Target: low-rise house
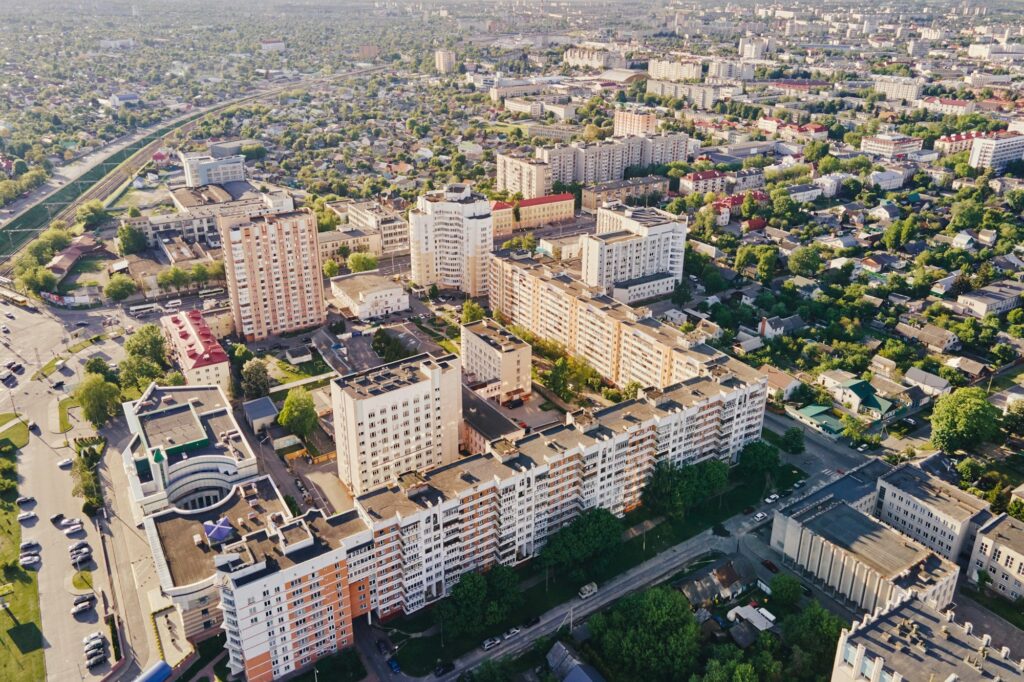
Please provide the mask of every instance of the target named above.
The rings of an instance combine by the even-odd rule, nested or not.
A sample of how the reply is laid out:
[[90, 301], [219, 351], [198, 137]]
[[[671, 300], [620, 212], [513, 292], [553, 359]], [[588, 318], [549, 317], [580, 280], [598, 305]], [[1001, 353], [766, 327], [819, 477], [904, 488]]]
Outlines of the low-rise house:
[[757, 332], [759, 336], [769, 340], [782, 335], [789, 335], [801, 331], [807, 326], [799, 315], [793, 315], [785, 318], [774, 316], [770, 318], [762, 317], [759, 323]]
[[792, 200], [799, 203], [811, 202], [822, 195], [822, 188], [814, 184], [800, 184], [787, 187], [786, 190]]
[[989, 314], [1000, 315], [1021, 306], [1021, 296], [1024, 292], [1024, 283], [1011, 280], [1002, 280], [968, 293], [958, 296], [957, 303], [961, 305], [966, 313], [978, 318], [982, 318]]
[[973, 381], [977, 381], [990, 375], [992, 371], [988, 365], [972, 359], [961, 356], [956, 356], [945, 359], [944, 363], [945, 365], [963, 372], [967, 377]]
[[929, 323], [919, 328], [906, 323], [901, 322], [896, 325], [895, 331], [902, 337], [922, 343], [928, 350], [938, 353], [947, 353], [960, 347], [960, 341], [956, 334], [950, 331]]
[[821, 374], [818, 379], [818, 383], [826, 388], [832, 396], [836, 403], [845, 406], [854, 414], [865, 413], [875, 420], [883, 420], [892, 416], [900, 406], [889, 399], [880, 396], [870, 383], [856, 377], [851, 373], [841, 370], [829, 370]]
[[952, 388], [948, 381], [938, 376], [917, 367], [910, 367], [904, 374], [904, 383], [910, 386], [914, 386], [919, 388], [928, 396], [935, 398], [945, 395], [951, 392]]
[[901, 212], [898, 206], [889, 202], [884, 202], [871, 209], [868, 213], [868, 217], [878, 221], [891, 221], [901, 218]]
[[768, 379], [768, 390], [770, 395], [776, 400], [785, 401], [790, 399], [795, 391], [801, 386], [801, 382], [796, 378], [786, 372], [771, 365], [765, 364], [758, 369]]
[[377, 270], [334, 277], [330, 280], [331, 291], [343, 312], [350, 316], [363, 320], [379, 317], [402, 311], [409, 310], [409, 295], [400, 283], [380, 274]]

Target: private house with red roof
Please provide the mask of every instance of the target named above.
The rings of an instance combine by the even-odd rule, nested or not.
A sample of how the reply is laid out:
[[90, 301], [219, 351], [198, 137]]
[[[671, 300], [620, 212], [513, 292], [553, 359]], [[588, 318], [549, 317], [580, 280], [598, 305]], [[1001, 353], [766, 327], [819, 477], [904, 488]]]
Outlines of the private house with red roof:
[[[516, 231], [528, 230], [547, 225], [570, 221], [575, 217], [575, 197], [571, 192], [518, 201], [518, 204], [501, 201], [492, 202], [492, 220], [495, 238], [510, 235]], [[516, 206], [518, 206], [518, 219], [516, 215]]]
[[179, 368], [189, 385], [218, 385], [226, 392], [230, 390], [230, 365], [228, 355], [216, 338], [199, 310], [190, 310], [176, 313], [162, 317], [160, 322], [167, 342], [169, 357]]

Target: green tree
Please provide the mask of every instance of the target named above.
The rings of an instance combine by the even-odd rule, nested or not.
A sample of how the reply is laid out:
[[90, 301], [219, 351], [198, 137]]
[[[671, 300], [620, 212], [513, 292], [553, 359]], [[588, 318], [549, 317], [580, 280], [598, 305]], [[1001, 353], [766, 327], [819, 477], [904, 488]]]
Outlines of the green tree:
[[643, 505], [655, 513], [679, 518], [702, 502], [722, 492], [728, 484], [728, 465], [718, 460], [708, 460], [694, 465], [680, 466], [667, 462], [662, 462], [657, 465], [649, 478], [642, 495]]
[[87, 229], [95, 227], [109, 219], [110, 215], [101, 201], [97, 200], [92, 200], [86, 202], [79, 207], [76, 212], [76, 219], [84, 224]]
[[97, 428], [103, 425], [118, 413], [120, 406], [120, 390], [118, 386], [107, 381], [103, 375], [90, 373], [86, 375], [76, 390], [75, 394], [77, 400], [81, 406], [84, 417]]
[[134, 387], [141, 390], [152, 382], [160, 378], [163, 374], [163, 369], [148, 357], [140, 355], [129, 355], [120, 363], [118, 372], [119, 380], [122, 389], [127, 390]]
[[378, 259], [371, 254], [360, 252], [356, 252], [349, 255], [347, 261], [348, 268], [351, 272], [355, 273], [373, 270], [377, 269], [378, 265]]
[[485, 629], [485, 611], [487, 603], [487, 579], [478, 572], [468, 572], [461, 575], [458, 582], [451, 589], [448, 597], [439, 604], [436, 612], [438, 621], [447, 637], [456, 638], [477, 638]]
[[473, 300], [468, 300], [462, 305], [461, 322], [463, 324], [469, 324], [481, 320], [485, 317], [485, 312], [483, 308]]
[[956, 464], [956, 469], [961, 481], [963, 484], [972, 485], [985, 473], [985, 468], [979, 461], [971, 457], [966, 457]]
[[236, 343], [232, 346], [231, 353], [232, 363], [238, 368], [244, 366], [247, 362], [255, 357], [248, 347], [241, 343]]
[[160, 385], [165, 386], [182, 386], [186, 385], [186, 380], [183, 374], [180, 371], [172, 370], [167, 372], [159, 382]]
[[795, 610], [799, 604], [802, 592], [802, 587], [800, 581], [796, 578], [788, 574], [779, 573], [772, 578], [770, 583], [772, 602], [780, 606], [787, 611]]
[[337, 276], [340, 270], [339, 264], [334, 259], [326, 259], [322, 266], [323, 275], [330, 278]]
[[103, 377], [108, 381], [114, 382], [116, 378], [116, 373], [112, 371], [108, 363], [102, 358], [97, 356], [87, 360], [84, 366], [86, 373], [99, 375]]
[[614, 549], [620, 544], [622, 529], [621, 523], [608, 510], [601, 508], [592, 508], [582, 513], [568, 525], [560, 529], [549, 537], [540, 555], [542, 565], [566, 574], [581, 582], [588, 572], [601, 569]]
[[787, 452], [793, 454], [799, 454], [805, 451], [805, 440], [803, 430], [799, 427], [791, 427], [784, 432], [781, 438], [781, 447]]
[[1015, 436], [1024, 436], [1024, 401], [1016, 400], [1010, 404], [1002, 418], [1002, 423], [1005, 430], [1009, 433]]
[[[838, 640], [842, 630], [847, 625], [839, 618], [823, 608], [817, 601], [813, 601], [798, 612], [783, 619], [782, 626], [784, 640], [792, 648], [800, 650], [801, 654], [794, 654], [794, 658], [806, 655], [809, 668], [814, 671], [826, 671], [831, 669]], [[815, 679], [817, 675], [806, 675], [806, 679]]]
[[205, 285], [210, 280], [210, 273], [208, 267], [202, 263], [196, 263], [189, 272], [189, 280], [193, 283], [199, 286]]
[[189, 273], [177, 266], [173, 266], [169, 268], [157, 273], [157, 283], [160, 288], [165, 289], [179, 289], [190, 284], [191, 280]]
[[775, 471], [780, 464], [778, 448], [762, 440], [758, 440], [747, 444], [740, 453], [739, 460], [739, 469], [752, 477], [766, 477]]
[[428, 291], [428, 296], [430, 300], [435, 300], [439, 297], [440, 293], [436, 283], [431, 285]]
[[817, 274], [821, 264], [820, 254], [817, 248], [813, 247], [801, 247], [794, 250], [790, 255], [788, 261], [788, 267], [791, 273], [808, 277], [812, 277]]
[[[244, 362], [241, 372], [241, 388], [246, 398], [252, 399], [262, 397], [269, 394], [270, 384], [270, 377], [265, 363], [261, 360], [257, 358], [252, 358]], [[236, 358], [237, 356], [237, 345], [236, 347]]]
[[166, 355], [166, 341], [160, 327], [151, 323], [139, 327], [125, 342], [124, 347], [127, 354], [147, 358], [161, 368], [167, 366]]
[[280, 414], [278, 418], [279, 423], [301, 437], [306, 439], [316, 426], [318, 417], [314, 401], [308, 391], [300, 386], [289, 390]]
[[117, 237], [121, 254], [124, 255], [139, 253], [147, 248], [146, 239], [143, 233], [139, 230], [125, 223], [118, 228]]
[[949, 453], [969, 446], [992, 440], [999, 434], [1000, 411], [989, 402], [985, 391], [980, 388], [958, 388], [952, 393], [942, 397], [936, 401], [932, 416], [932, 443], [937, 447]]
[[862, 442], [865, 438], [867, 432], [865, 426], [860, 420], [853, 416], [848, 414], [843, 414], [840, 420], [843, 427], [842, 435], [849, 439], [852, 443]]
[[104, 290], [105, 295], [113, 301], [123, 301], [137, 291], [137, 287], [134, 281], [130, 277], [119, 273], [112, 276]]
[[681, 592], [665, 586], [660, 586], [623, 598], [612, 608], [594, 615], [588, 623], [594, 647], [599, 651], [601, 660], [613, 671], [615, 679], [657, 682], [689, 679], [697, 670], [700, 648], [700, 631], [690, 605]]

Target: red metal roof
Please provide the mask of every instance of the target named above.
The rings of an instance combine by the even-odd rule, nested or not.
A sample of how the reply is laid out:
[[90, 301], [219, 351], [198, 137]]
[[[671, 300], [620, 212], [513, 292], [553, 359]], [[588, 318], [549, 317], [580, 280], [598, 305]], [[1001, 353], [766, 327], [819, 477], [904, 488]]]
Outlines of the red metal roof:
[[228, 361], [228, 356], [210, 329], [199, 310], [189, 310], [163, 317], [162, 322], [173, 346], [178, 362], [184, 369], [191, 370]]

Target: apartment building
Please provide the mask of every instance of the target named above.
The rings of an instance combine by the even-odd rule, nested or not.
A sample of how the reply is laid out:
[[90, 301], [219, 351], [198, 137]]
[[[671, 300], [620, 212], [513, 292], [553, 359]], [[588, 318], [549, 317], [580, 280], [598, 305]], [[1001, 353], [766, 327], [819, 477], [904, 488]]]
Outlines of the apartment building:
[[635, 110], [625, 109], [616, 109], [613, 118], [613, 137], [623, 137], [633, 135], [654, 135], [658, 129], [658, 117], [652, 110], [640, 109]]
[[435, 70], [441, 74], [449, 74], [454, 73], [457, 67], [455, 52], [448, 50], [440, 49], [435, 51]]
[[458, 356], [450, 355], [436, 358], [422, 354], [335, 379], [331, 385], [335, 437], [337, 446], [339, 477], [357, 496], [392, 483], [402, 474], [425, 470], [451, 462], [457, 457], [459, 425], [461, 414], [461, 370]]
[[875, 505], [871, 515], [946, 558], [957, 561], [961, 554], [970, 553], [974, 545], [974, 538], [980, 525], [991, 517], [987, 502], [929, 474], [917, 466], [907, 463], [878, 479]]
[[883, 75], [872, 75], [872, 88], [877, 92], [884, 95], [887, 100], [912, 102], [919, 99], [924, 83], [923, 79], [918, 78]]
[[523, 200], [513, 203], [496, 201], [491, 204], [494, 238], [509, 236], [514, 232], [572, 221], [575, 216], [575, 197], [571, 192]]
[[538, 159], [513, 156], [502, 154], [497, 154], [495, 159], [497, 172], [496, 179], [496, 189], [500, 191], [506, 191], [512, 194], [519, 194], [525, 199], [531, 199], [551, 194], [552, 182], [551, 168], [548, 164]]
[[730, 98], [741, 92], [742, 88], [725, 85], [693, 84], [661, 80], [648, 80], [645, 92], [659, 96], [685, 100], [697, 109], [704, 110], [709, 110], [719, 101]]
[[958, 153], [969, 150], [972, 146], [975, 139], [989, 137], [991, 133], [984, 131], [971, 131], [963, 133], [957, 133], [940, 137], [934, 143], [934, 150], [942, 155], [949, 155]]
[[908, 682], [927, 679], [954, 682], [973, 680], [1001, 680], [1005, 682], [1024, 680], [1024, 666], [1019, 658], [1011, 658], [1009, 648], [994, 649], [990, 634], [976, 634], [971, 623], [958, 623], [954, 612], [936, 608], [916, 596], [910, 595], [891, 603], [877, 613], [870, 613], [841, 631], [830, 682]]
[[461, 346], [460, 357], [467, 382], [475, 392], [503, 404], [516, 399], [527, 399], [532, 393], [531, 365], [532, 359], [531, 346], [490, 318], [485, 318], [461, 327]]
[[605, 50], [585, 47], [573, 47], [566, 50], [563, 57], [564, 63], [570, 67], [592, 69], [603, 69], [626, 68], [629, 64], [622, 55]]
[[952, 115], [956, 116], [969, 114], [975, 111], [976, 105], [974, 101], [948, 98], [934, 97], [925, 97], [918, 101], [919, 107], [933, 113], [944, 115]]
[[654, 320], [646, 309], [634, 309], [607, 296], [604, 291], [568, 277], [552, 261], [519, 252], [502, 251], [491, 255], [490, 308], [501, 312], [510, 323], [529, 329], [538, 336], [556, 341], [564, 346], [568, 352], [584, 358], [605, 378], [621, 387], [634, 380], [642, 385], [660, 388], [700, 377], [719, 383], [722, 395], [739, 396], [750, 409], [763, 411], [766, 394], [766, 380], [754, 370], [705, 344], [706, 337], [698, 332], [688, 334]]
[[576, 142], [566, 145], [537, 148], [536, 157], [550, 166], [552, 182], [591, 184], [622, 179], [626, 168], [633, 166], [646, 166], [654, 164], [663, 164], [686, 159], [690, 151], [689, 137], [684, 133], [679, 132], [648, 136], [632, 136], [612, 139], [594, 143]]
[[179, 152], [179, 158], [184, 171], [186, 186], [192, 188], [213, 184], [222, 184], [230, 182], [241, 182], [245, 180], [245, 156], [239, 155], [217, 158], [205, 153]]
[[337, 229], [318, 232], [316, 236], [321, 263], [329, 259], [341, 262], [345, 259], [339, 254], [344, 249], [350, 253], [359, 252], [367, 253], [378, 257], [382, 255], [381, 236], [379, 232], [358, 228], [350, 224], [341, 224]]
[[775, 510], [770, 545], [812, 579], [857, 610], [871, 612], [896, 600], [916, 593], [923, 601], [939, 609], [951, 604], [959, 569], [956, 564], [841, 501], [815, 497], [808, 504], [798, 502], [783, 511]]
[[401, 283], [379, 274], [377, 270], [333, 277], [330, 281], [331, 291], [339, 306], [344, 311], [348, 311], [352, 316], [364, 321], [404, 311], [409, 310], [409, 295]]
[[572, 102], [568, 96], [551, 95], [537, 98], [506, 98], [504, 102], [505, 109], [512, 112], [524, 114], [533, 118], [540, 118], [550, 113], [558, 120], [563, 121], [575, 119], [576, 115], [577, 104]]
[[895, 134], [882, 134], [865, 137], [861, 140], [860, 150], [873, 155], [888, 159], [900, 157], [922, 149], [923, 139], [894, 133]]
[[668, 194], [669, 188], [669, 179], [663, 176], [645, 176], [594, 184], [583, 188], [582, 195], [582, 210], [593, 215], [601, 207], [609, 203], [624, 202], [628, 199], [643, 197], [651, 195], [664, 196]]
[[1017, 133], [1001, 132], [982, 138], [977, 138], [973, 140], [968, 162], [971, 167], [998, 170], [1004, 169], [1009, 163], [1021, 160], [1024, 156], [1024, 135]]
[[315, 215], [308, 209], [258, 216], [219, 217], [218, 221], [224, 250], [226, 275], [236, 332], [249, 341], [261, 340], [270, 335], [322, 325], [326, 318]]
[[[651, 298], [669, 293], [682, 281], [687, 229], [687, 219], [655, 208], [632, 208], [622, 204], [613, 204], [598, 209], [596, 234], [580, 236], [583, 281], [589, 286], [614, 291], [613, 298], [625, 303], [643, 299], [628, 296]], [[628, 298], [619, 298], [624, 293]]]
[[494, 233], [490, 202], [482, 195], [472, 192], [469, 185], [454, 184], [418, 197], [417, 206], [409, 215], [412, 281], [422, 286], [436, 285], [461, 290], [473, 298], [487, 294], [487, 257], [493, 247]]
[[728, 175], [722, 171], [714, 170], [709, 170], [689, 173], [681, 178], [679, 184], [680, 192], [685, 194], [715, 192], [717, 193], [725, 191], [727, 187]]
[[379, 234], [380, 248], [379, 255], [386, 257], [407, 255], [409, 251], [409, 225], [399, 212], [387, 208], [376, 201], [366, 201], [351, 203], [347, 209], [347, 218], [349, 226], [370, 233], [375, 233]]
[[965, 313], [982, 319], [988, 315], [1000, 315], [1021, 306], [1024, 293], [1024, 283], [1011, 280], [1002, 280], [957, 297], [957, 302], [963, 309]]
[[140, 399], [122, 404], [131, 436], [121, 456], [128, 479], [134, 519], [139, 523], [144, 516], [173, 506], [182, 509], [198, 509], [216, 502], [237, 483], [257, 475], [257, 459], [235, 420], [225, 391], [218, 385], [189, 385], [177, 387], [161, 387], [153, 383], [142, 394]]
[[699, 81], [702, 77], [702, 64], [698, 61], [692, 61], [661, 59], [651, 59], [648, 64], [648, 73], [651, 79], [674, 81]]
[[968, 565], [968, 580], [974, 584], [978, 584], [980, 572], [984, 571], [990, 579], [990, 588], [1011, 602], [1016, 602], [1024, 593], [1024, 522], [1003, 513], [991, 519], [979, 529], [971, 553], [970, 561]]
[[753, 63], [716, 59], [709, 62], [707, 76], [708, 79], [732, 80], [738, 80], [742, 81], [754, 79], [755, 70]]
[[166, 340], [169, 360], [179, 368], [189, 385], [216, 385], [226, 392], [230, 391], [231, 379], [229, 358], [204, 319], [201, 310], [191, 310], [164, 316], [159, 321]]

